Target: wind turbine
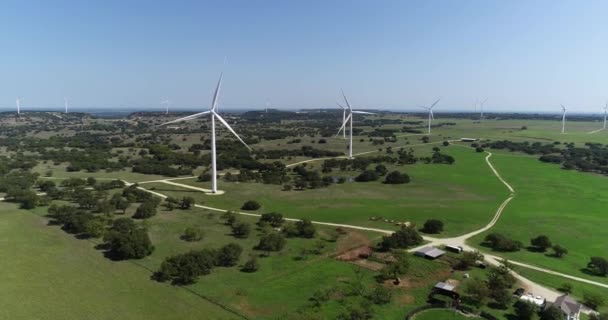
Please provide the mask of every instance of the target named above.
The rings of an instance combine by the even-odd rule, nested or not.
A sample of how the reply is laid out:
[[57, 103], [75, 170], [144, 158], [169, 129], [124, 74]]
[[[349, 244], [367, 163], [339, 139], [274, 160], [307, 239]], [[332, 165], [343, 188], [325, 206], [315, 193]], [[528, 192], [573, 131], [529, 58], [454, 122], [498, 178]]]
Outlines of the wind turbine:
[[562, 111], [562, 128], [561, 133], [564, 134], [565, 132], [566, 113], [566, 107], [562, 104], [561, 103]]
[[[341, 109], [342, 107], [343, 113], [343, 122], [342, 120], [343, 124], [346, 120], [346, 112], [348, 109], [340, 104], [338, 102], [337, 104]], [[346, 131], [344, 130], [342, 131], [343, 135], [343, 139], [346, 139]], [[338, 133], [339, 135], [339, 132]]]
[[173, 123], [195, 119], [206, 115], [210, 115], [211, 125], [211, 163], [212, 171], [211, 175], [212, 187], [211, 193], [218, 194], [217, 186], [216, 143], [215, 120], [219, 120], [246, 148], [252, 150], [217, 112], [218, 108], [217, 107], [221, 84], [223, 75], [221, 73], [213, 96], [211, 107], [209, 110], [184, 117], [161, 124], [161, 126]]
[[347, 122], [349, 122], [350, 129], [349, 136], [349, 158], [353, 158], [353, 152], [352, 154], [353, 148], [353, 114], [373, 114], [375, 113], [371, 113], [362, 111], [353, 110], [343, 91], [342, 90], [342, 94], [344, 99], [347, 106], [348, 114], [338, 132], [336, 136], [344, 129], [345, 131], [346, 129]]
[[608, 102], [606, 102], [606, 104], [603, 109], [604, 109], [604, 121], [603, 128], [605, 131], [607, 123], [607, 118], [608, 106]]
[[486, 98], [482, 103], [481, 101], [480, 108], [480, 123], [483, 119], [484, 114], [483, 107], [486, 102], [487, 102], [488, 98]]
[[269, 113], [268, 112], [269, 103], [268, 100], [266, 100], [265, 107], [265, 113]]
[[68, 98], [66, 97], [64, 97], [64, 102], [65, 112], [63, 112], [67, 114], [68, 112]]
[[432, 110], [435, 106], [440, 100], [439, 98], [437, 101], [436, 101], [429, 107], [422, 106], [422, 108], [427, 109], [428, 111], [428, 135], [432, 134], [431, 133], [431, 121], [434, 120], [434, 115]]
[[17, 97], [16, 100], [17, 114], [20, 115], [20, 110], [21, 98], [19, 97]]
[[166, 110], [166, 116], [169, 112], [169, 107], [171, 103], [168, 99], [166, 99], [161, 101], [161, 105], [164, 105]]

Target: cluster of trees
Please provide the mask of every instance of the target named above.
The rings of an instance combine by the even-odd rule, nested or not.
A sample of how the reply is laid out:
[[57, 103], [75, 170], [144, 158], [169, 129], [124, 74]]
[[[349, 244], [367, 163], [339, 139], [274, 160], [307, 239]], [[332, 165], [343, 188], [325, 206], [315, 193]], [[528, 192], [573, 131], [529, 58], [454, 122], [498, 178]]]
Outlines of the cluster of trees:
[[428, 219], [424, 224], [422, 230], [423, 232], [431, 234], [437, 234], [442, 232], [443, 231], [443, 227], [444, 225], [442, 221], [435, 219]]
[[519, 241], [511, 239], [499, 233], [492, 233], [487, 235], [484, 240], [486, 244], [494, 250], [498, 251], [511, 252], [519, 251], [524, 245]]
[[410, 178], [408, 174], [403, 172], [404, 173], [397, 171], [393, 171], [386, 175], [384, 182], [386, 184], [403, 184], [408, 183], [410, 182]]
[[107, 254], [110, 258], [119, 260], [132, 259], [140, 259], [149, 255], [153, 252], [154, 248], [149, 237], [146, 229], [135, 224], [133, 220], [129, 218], [119, 218], [114, 221], [110, 229], [105, 235], [103, 239], [108, 249]]
[[241, 246], [235, 243], [230, 243], [218, 249], [204, 249], [176, 255], [166, 258], [162, 263], [159, 270], [154, 275], [155, 279], [159, 281], [170, 281], [174, 284], [179, 285], [184, 285], [196, 282], [199, 276], [205, 275], [210, 273], [214, 267], [231, 267], [237, 265], [243, 250]]
[[444, 154], [443, 154], [436, 148], [431, 157], [425, 157], [420, 160], [422, 160], [426, 163], [441, 164], [453, 164], [455, 161], [454, 157], [450, 155]]
[[307, 170], [305, 166], [301, 165], [294, 167], [293, 171], [298, 175], [294, 183], [295, 188], [301, 190], [308, 188], [314, 189], [322, 187], [327, 187], [333, 183], [333, 178], [329, 176], [321, 177], [321, 175], [318, 171], [312, 170]]
[[591, 257], [589, 262], [587, 265], [587, 269], [590, 271], [594, 274], [601, 276], [608, 276], [608, 260], [602, 257]]
[[510, 272], [507, 266], [503, 265], [499, 267], [493, 267], [489, 269], [486, 280], [474, 277], [467, 281], [464, 288], [465, 298], [468, 303], [478, 308], [486, 304], [490, 298], [494, 301], [495, 305], [499, 308], [506, 309], [513, 300], [513, 296], [510, 289], [512, 288], [516, 281], [515, 277]]
[[288, 237], [314, 238], [316, 234], [316, 229], [310, 220], [304, 219], [291, 224], [286, 224], [282, 230], [284, 234]]
[[170, 211], [175, 209], [176, 208], [182, 209], [183, 210], [187, 210], [191, 208], [191, 207], [195, 205], [195, 200], [193, 197], [187, 196], [182, 197], [182, 199], [177, 199], [173, 197], [170, 196], [165, 199], [165, 201], [164, 205], [166, 209]]
[[560, 258], [568, 253], [567, 249], [557, 244], [552, 244], [551, 240], [547, 236], [543, 235], [538, 236], [530, 240], [531, 245], [534, 250], [540, 252], [546, 252], [549, 248], [553, 248], [553, 256]]
[[235, 237], [240, 238], [247, 238], [251, 231], [251, 224], [238, 220], [237, 214], [231, 211], [227, 211], [221, 217], [225, 224], [231, 227], [232, 233]]
[[393, 233], [389, 236], [383, 236], [382, 240], [379, 244], [379, 249], [383, 251], [387, 251], [393, 249], [406, 248], [412, 246], [421, 244], [423, 240], [422, 236], [420, 235], [414, 227], [410, 227], [402, 226], [401, 229]]

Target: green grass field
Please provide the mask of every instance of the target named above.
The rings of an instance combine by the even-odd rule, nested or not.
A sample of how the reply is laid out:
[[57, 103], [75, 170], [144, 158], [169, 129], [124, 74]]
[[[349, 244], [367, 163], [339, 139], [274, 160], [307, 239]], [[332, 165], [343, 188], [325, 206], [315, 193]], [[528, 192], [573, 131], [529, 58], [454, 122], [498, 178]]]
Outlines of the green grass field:
[[239, 319], [232, 314], [182, 288], [154, 282], [149, 279], [151, 273], [134, 262], [113, 262], [103, 257], [101, 253], [93, 248], [95, 244], [84, 240], [78, 240], [55, 227], [47, 226], [47, 219], [16, 208], [13, 204], [0, 203], [0, 256], [1, 282], [0, 293], [0, 318], [5, 319], [199, 319], [202, 313], [213, 319]]
[[556, 165], [545, 164], [533, 158], [496, 155], [493, 161], [497, 169], [516, 191], [516, 197], [511, 202], [493, 229], [472, 239], [470, 244], [479, 245], [487, 233], [499, 232], [529, 245], [531, 238], [543, 234], [548, 236], [552, 241], [569, 249], [569, 254], [560, 259], [540, 253], [524, 250], [513, 253], [499, 253], [504, 257], [522, 262], [526, 262], [553, 270], [591, 279], [600, 282], [608, 283], [608, 278], [587, 275], [580, 270], [585, 267], [591, 256], [604, 256], [607, 251], [606, 242], [597, 240], [608, 238], [608, 229], [604, 228], [605, 224], [605, 214], [608, 203], [604, 190], [608, 184], [605, 177], [593, 174], [562, 170]]
[[[392, 220], [413, 222], [420, 226], [429, 218], [441, 219], [445, 224], [445, 232], [439, 236], [454, 236], [478, 229], [490, 221], [495, 211], [509, 192], [491, 172], [484, 160], [485, 154], [477, 153], [472, 149], [456, 147], [448, 147], [441, 150], [454, 156], [456, 160], [455, 165], [419, 164], [393, 168], [406, 172], [411, 176], [412, 182], [404, 185], [385, 185], [379, 181], [366, 183], [350, 182], [325, 188], [300, 191], [281, 191], [281, 186], [252, 183], [233, 183], [221, 181], [219, 187], [227, 193], [217, 196], [209, 196], [197, 191], [161, 183], [143, 184], [147, 188], [152, 188], [156, 191], [179, 198], [187, 195], [195, 197], [199, 203], [224, 209], [239, 210], [245, 200], [258, 200], [262, 205], [261, 212], [280, 212], [290, 218], [307, 218], [319, 221], [351, 224], [388, 229], [397, 229], [394, 224], [377, 221], [370, 221], [368, 218], [381, 216]], [[205, 188], [209, 188], [208, 183], [201, 183], [192, 178], [175, 182]], [[335, 175], [344, 174], [335, 171]]]

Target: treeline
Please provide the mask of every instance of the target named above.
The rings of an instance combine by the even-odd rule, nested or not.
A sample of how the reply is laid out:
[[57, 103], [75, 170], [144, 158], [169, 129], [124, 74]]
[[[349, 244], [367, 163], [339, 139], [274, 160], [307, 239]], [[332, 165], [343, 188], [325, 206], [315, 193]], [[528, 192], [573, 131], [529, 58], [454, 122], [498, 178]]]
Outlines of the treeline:
[[597, 143], [586, 143], [584, 147], [576, 147], [573, 143], [565, 144], [565, 148], [558, 148], [559, 142], [551, 144], [542, 144], [538, 142], [533, 143], [525, 142], [515, 142], [504, 140], [484, 144], [489, 147], [496, 149], [507, 149], [510, 151], [516, 151], [534, 155], [540, 154], [539, 160], [548, 163], [561, 164], [563, 169], [572, 169], [587, 172], [595, 172], [603, 174], [608, 174], [608, 145], [604, 145]]

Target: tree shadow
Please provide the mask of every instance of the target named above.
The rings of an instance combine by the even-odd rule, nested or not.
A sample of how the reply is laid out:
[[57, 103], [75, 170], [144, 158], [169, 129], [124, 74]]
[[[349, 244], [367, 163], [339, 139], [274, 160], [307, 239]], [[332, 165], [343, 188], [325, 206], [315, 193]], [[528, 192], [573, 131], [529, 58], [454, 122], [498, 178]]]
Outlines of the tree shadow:
[[527, 251], [537, 253], [542, 253], [547, 251], [545, 250], [544, 252], [541, 248], [534, 246], [527, 246], [526, 249]]

